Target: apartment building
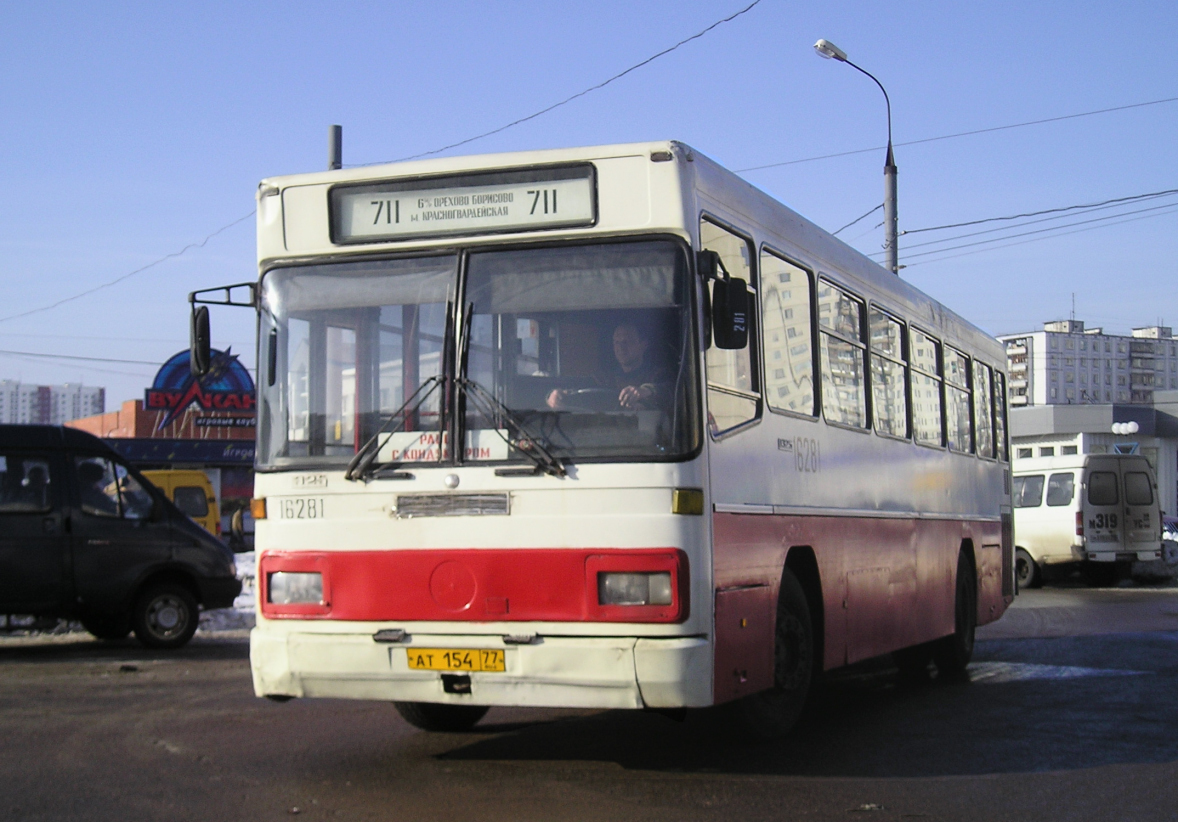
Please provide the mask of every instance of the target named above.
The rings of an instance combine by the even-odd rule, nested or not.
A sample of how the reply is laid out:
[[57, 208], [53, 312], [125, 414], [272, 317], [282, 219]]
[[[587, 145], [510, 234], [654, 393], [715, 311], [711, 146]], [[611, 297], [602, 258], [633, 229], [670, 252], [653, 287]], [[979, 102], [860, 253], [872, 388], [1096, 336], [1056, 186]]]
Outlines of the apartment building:
[[26, 384], [16, 380], [0, 380], [0, 423], [17, 424], [61, 424], [82, 417], [103, 413], [105, 409], [105, 391], [103, 387], [84, 386], [80, 384], [46, 385]]
[[1178, 342], [1169, 326], [1152, 326], [1133, 329], [1131, 335], [1105, 334], [1102, 328], [1086, 328], [1081, 320], [1062, 320], [1045, 323], [1042, 331], [998, 336], [1006, 344], [1010, 375], [1010, 407], [1064, 404], [1154, 404], [1154, 390], [1178, 390]]

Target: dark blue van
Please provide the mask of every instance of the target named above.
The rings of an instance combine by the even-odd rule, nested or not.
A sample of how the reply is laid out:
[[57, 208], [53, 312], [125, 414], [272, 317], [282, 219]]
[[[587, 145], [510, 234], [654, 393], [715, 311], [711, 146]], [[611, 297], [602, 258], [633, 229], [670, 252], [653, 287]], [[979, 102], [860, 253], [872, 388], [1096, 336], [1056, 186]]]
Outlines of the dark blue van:
[[94, 637], [119, 640], [132, 632], [148, 647], [177, 648], [189, 642], [197, 627], [200, 608], [230, 607], [241, 589], [230, 548], [182, 513], [173, 503], [99, 438], [64, 426], [0, 425], [0, 614], [77, 619]]

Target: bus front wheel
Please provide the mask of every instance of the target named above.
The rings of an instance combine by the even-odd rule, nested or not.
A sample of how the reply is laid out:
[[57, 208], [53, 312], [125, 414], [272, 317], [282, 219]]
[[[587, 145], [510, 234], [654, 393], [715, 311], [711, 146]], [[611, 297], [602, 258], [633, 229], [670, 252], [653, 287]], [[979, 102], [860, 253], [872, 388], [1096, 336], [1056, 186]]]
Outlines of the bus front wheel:
[[770, 739], [782, 736], [792, 729], [802, 714], [810, 690], [815, 662], [815, 649], [809, 605], [802, 587], [793, 573], [788, 568], [783, 571], [776, 620], [774, 667], [774, 688], [743, 698], [736, 704], [742, 728], [747, 735], [761, 739]]
[[426, 731], [459, 732], [468, 730], [480, 721], [490, 708], [486, 706], [441, 704], [410, 702], [394, 702], [395, 708], [406, 721], [418, 728]]

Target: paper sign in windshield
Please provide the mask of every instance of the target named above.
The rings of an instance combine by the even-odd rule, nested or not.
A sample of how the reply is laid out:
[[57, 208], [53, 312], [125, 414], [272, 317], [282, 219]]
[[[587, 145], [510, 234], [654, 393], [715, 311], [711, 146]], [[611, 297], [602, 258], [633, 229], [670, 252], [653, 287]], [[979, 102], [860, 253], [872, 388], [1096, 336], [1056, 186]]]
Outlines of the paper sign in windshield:
[[[383, 446], [378, 456], [378, 463], [390, 463], [435, 462], [450, 458], [449, 433], [441, 434], [436, 431], [422, 432], [396, 432]], [[508, 456], [508, 446], [505, 439], [506, 431], [497, 431], [493, 429], [478, 429], [465, 432], [464, 460], [471, 461], [506, 460]]]

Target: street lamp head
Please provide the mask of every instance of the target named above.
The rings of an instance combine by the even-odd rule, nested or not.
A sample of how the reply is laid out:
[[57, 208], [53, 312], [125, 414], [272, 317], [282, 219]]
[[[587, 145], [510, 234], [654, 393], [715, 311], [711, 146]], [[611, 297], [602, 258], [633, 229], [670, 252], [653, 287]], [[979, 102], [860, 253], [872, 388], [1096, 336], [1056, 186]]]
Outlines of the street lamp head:
[[814, 48], [818, 55], [827, 59], [834, 59], [841, 62], [847, 62], [847, 54], [832, 43], [824, 39], [820, 39], [814, 44]]

